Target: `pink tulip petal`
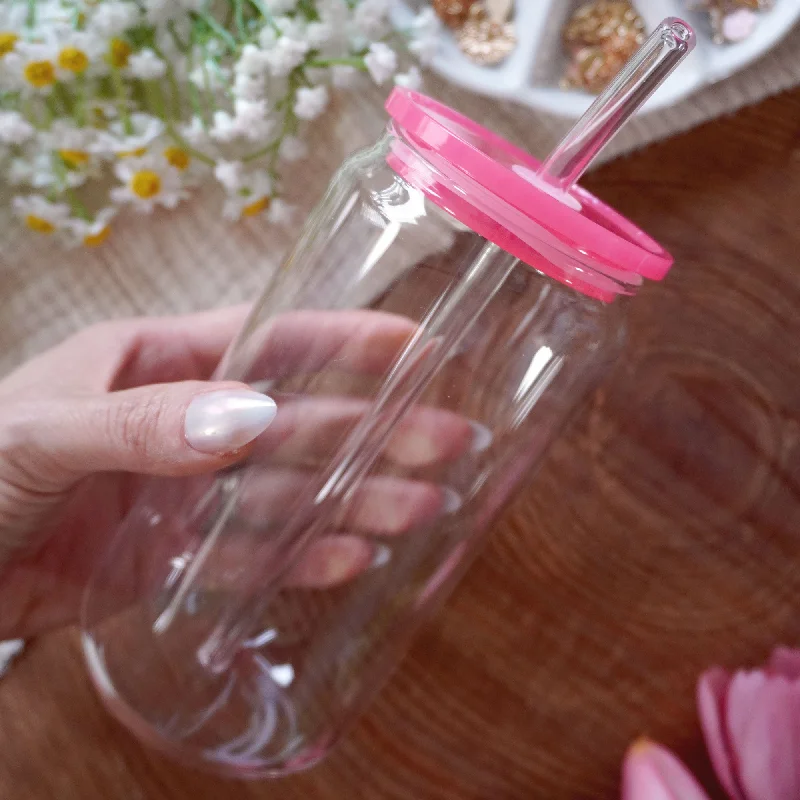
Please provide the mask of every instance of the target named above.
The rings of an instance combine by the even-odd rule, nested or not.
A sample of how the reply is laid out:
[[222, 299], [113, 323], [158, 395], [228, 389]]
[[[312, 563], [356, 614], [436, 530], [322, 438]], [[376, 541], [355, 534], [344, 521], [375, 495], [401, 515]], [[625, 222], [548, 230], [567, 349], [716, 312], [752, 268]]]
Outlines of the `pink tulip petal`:
[[740, 788], [735, 771], [736, 759], [729, 740], [726, 722], [726, 698], [731, 679], [730, 675], [721, 668], [713, 668], [704, 673], [698, 681], [697, 692], [697, 701], [698, 711], [708, 751], [717, 776], [732, 800], [746, 800]]
[[800, 720], [797, 715], [800, 710], [800, 681], [791, 681], [781, 676], [771, 677], [760, 671], [738, 673], [733, 677], [728, 692], [727, 717], [731, 745], [738, 756], [738, 777], [745, 796], [749, 800], [798, 800], [800, 796]]
[[767, 669], [770, 674], [782, 675], [787, 678], [792, 679], [800, 679], [800, 650], [779, 646], [773, 652], [767, 665]]
[[642, 740], [631, 747], [626, 757], [623, 770], [623, 800], [709, 800], [708, 796], [680, 760], [667, 749], [646, 740]]

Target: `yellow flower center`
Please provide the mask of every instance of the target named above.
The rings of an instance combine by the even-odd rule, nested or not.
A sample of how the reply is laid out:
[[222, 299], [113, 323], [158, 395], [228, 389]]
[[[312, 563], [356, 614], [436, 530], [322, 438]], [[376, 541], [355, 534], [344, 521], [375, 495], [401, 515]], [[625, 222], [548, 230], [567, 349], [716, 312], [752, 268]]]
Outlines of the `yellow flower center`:
[[269, 207], [271, 200], [270, 198], [265, 196], [243, 207], [241, 212], [242, 216], [246, 216], [248, 217], [257, 215]]
[[25, 223], [31, 230], [45, 234], [52, 234], [55, 230], [55, 226], [47, 220], [32, 214], [28, 214], [25, 218]]
[[58, 64], [63, 69], [78, 74], [84, 72], [87, 68], [89, 64], [89, 60], [86, 54], [78, 48], [73, 46], [69, 46], [60, 51], [58, 58]]
[[129, 57], [132, 51], [130, 45], [123, 40], [113, 37], [110, 41], [108, 60], [111, 65], [116, 68], [121, 69], [127, 66]]
[[116, 154], [118, 158], [137, 157], [143, 156], [147, 151], [146, 147], [141, 147], [132, 150], [126, 151], [122, 151]]
[[163, 155], [171, 165], [179, 170], [184, 170], [189, 166], [190, 160], [189, 154], [181, 148], [173, 146], [169, 146], [164, 151]]
[[46, 60], [42, 61], [33, 61], [27, 64], [24, 70], [24, 77], [30, 84], [37, 88], [41, 88], [54, 84], [56, 79], [54, 65], [49, 61]]
[[62, 149], [58, 151], [62, 160], [72, 167], [78, 167], [86, 163], [89, 159], [89, 154], [82, 151]]
[[149, 199], [157, 195], [161, 189], [161, 177], [156, 173], [149, 170], [141, 170], [133, 175], [130, 182], [130, 187], [134, 194], [143, 199]]
[[0, 59], [11, 52], [12, 52], [19, 38], [17, 34], [5, 31], [0, 33]]
[[105, 226], [96, 233], [84, 235], [83, 242], [86, 247], [95, 247], [100, 245], [108, 238], [110, 231], [110, 227]]

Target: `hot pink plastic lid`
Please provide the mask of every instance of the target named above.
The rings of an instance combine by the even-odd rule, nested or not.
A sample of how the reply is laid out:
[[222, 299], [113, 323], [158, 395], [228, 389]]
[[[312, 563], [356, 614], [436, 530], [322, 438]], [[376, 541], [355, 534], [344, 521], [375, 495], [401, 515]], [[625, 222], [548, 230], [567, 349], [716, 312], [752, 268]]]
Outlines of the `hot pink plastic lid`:
[[426, 96], [398, 87], [390, 95], [385, 107], [393, 121], [390, 128], [399, 135], [393, 142], [387, 161], [396, 172], [460, 222], [533, 267], [586, 294], [609, 302], [617, 295], [630, 293], [646, 279], [661, 280], [674, 262], [669, 253], [626, 218], [578, 186], [569, 192], [574, 208], [535, 186], [535, 176], [540, 162], [514, 145], [455, 111]]

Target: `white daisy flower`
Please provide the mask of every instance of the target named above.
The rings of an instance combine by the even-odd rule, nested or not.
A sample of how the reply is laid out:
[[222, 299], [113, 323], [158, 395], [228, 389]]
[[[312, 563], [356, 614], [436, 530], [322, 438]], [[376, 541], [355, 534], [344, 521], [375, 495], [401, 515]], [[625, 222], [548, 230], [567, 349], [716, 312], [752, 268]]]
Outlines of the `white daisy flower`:
[[151, 213], [158, 204], [168, 208], [175, 208], [181, 200], [187, 196], [179, 170], [170, 164], [164, 156], [149, 154], [142, 157], [124, 158], [115, 164], [115, 173], [123, 185], [112, 189], [110, 195], [115, 203], [129, 203], [140, 212]]
[[320, 116], [328, 105], [329, 97], [327, 88], [324, 85], [311, 88], [303, 87], [297, 90], [294, 108], [294, 112], [298, 118], [305, 120], [312, 120]]
[[254, 216], [268, 209], [271, 202], [272, 182], [268, 174], [262, 170], [256, 170], [245, 177], [236, 191], [229, 193], [224, 204], [222, 213], [224, 218], [233, 221], [246, 217]]
[[398, 59], [396, 53], [390, 47], [385, 44], [380, 42], [376, 42], [371, 45], [364, 61], [371, 76], [376, 84], [382, 84], [394, 75], [397, 69], [398, 63]]
[[143, 155], [147, 149], [164, 131], [164, 122], [157, 117], [141, 112], [131, 113], [129, 121], [133, 132], [127, 133], [125, 124], [123, 120], [116, 120], [111, 123], [107, 131], [101, 131], [93, 148], [94, 152], [105, 155], [113, 154], [119, 157], [126, 157], [132, 155]]
[[64, 227], [70, 216], [70, 209], [67, 204], [59, 203], [53, 203], [38, 195], [20, 195], [13, 198], [12, 204], [15, 214], [22, 219], [28, 228], [39, 233], [50, 234]]
[[127, 70], [132, 77], [147, 81], [160, 79], [166, 74], [167, 66], [165, 62], [150, 48], [145, 48], [129, 57]]
[[74, 188], [85, 183], [89, 176], [88, 171], [82, 169], [56, 170], [52, 152], [48, 149], [35, 152], [28, 152], [22, 157], [12, 159], [8, 166], [7, 177], [11, 185], [21, 185], [25, 184], [35, 189], [66, 188]]
[[30, 92], [49, 92], [58, 80], [58, 70], [57, 65], [58, 49], [54, 44], [41, 42], [31, 42], [17, 41], [13, 51], [5, 56], [3, 60], [3, 65], [7, 70], [8, 77], [13, 78], [15, 87]]
[[91, 221], [73, 217], [65, 222], [65, 228], [69, 235], [69, 241], [72, 246], [81, 244], [87, 247], [96, 247], [103, 243], [107, 238], [110, 232], [110, 222], [119, 210], [114, 207], [108, 207], [99, 211]]
[[87, 72], [91, 66], [96, 66], [104, 71], [107, 67], [104, 56], [108, 46], [108, 41], [94, 32], [70, 30], [56, 34], [57, 48], [56, 62], [58, 69], [58, 79], [63, 80], [70, 80]]
[[413, 91], [419, 91], [422, 85], [422, 75], [419, 69], [415, 66], [411, 66], [407, 72], [395, 75], [394, 81], [396, 85], [407, 88]]
[[35, 131], [34, 127], [19, 112], [0, 110], [0, 142], [6, 145], [20, 145], [29, 139], [34, 135]]

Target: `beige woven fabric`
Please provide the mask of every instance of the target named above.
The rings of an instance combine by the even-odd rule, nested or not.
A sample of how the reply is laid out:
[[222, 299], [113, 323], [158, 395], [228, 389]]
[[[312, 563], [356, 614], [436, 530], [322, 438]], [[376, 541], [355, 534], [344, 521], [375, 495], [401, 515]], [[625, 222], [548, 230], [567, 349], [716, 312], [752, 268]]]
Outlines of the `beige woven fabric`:
[[[12, 223], [6, 211], [0, 212], [0, 373], [93, 321], [115, 316], [180, 312], [253, 298], [285, 253], [295, 232], [278, 231], [255, 219], [233, 226], [219, 218], [220, 199], [209, 190], [178, 211], [146, 217], [134, 216], [116, 225], [114, 234], [102, 248], [65, 251], [45, 237], [31, 234]], [[632, 150], [800, 83], [800, 29], [796, 29], [769, 56], [730, 79], [707, 89], [671, 109], [633, 121], [614, 144], [607, 158]], [[367, 92], [332, 109], [311, 137], [313, 157], [286, 176], [288, 195], [304, 212], [310, 209], [345, 154], [377, 137], [384, 123], [379, 94]], [[431, 79], [427, 90], [542, 156], [567, 128], [564, 121], [509, 104], [477, 97]]]

